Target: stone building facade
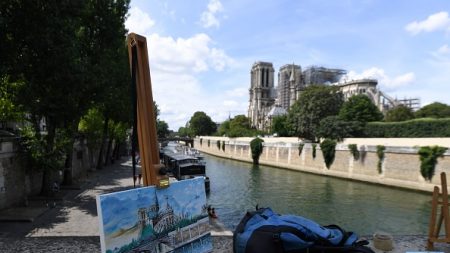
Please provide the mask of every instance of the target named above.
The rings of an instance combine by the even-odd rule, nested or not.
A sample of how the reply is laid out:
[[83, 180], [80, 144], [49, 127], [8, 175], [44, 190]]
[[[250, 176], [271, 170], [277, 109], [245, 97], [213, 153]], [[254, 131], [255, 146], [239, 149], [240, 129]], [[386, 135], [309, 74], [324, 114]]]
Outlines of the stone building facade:
[[248, 116], [251, 122], [251, 126], [260, 129], [264, 129], [264, 121], [270, 110], [275, 103], [276, 93], [274, 87], [274, 69], [272, 63], [259, 61], [254, 63], [251, 70], [251, 86], [249, 90], [249, 96], [250, 96], [248, 112]]
[[278, 105], [286, 110], [288, 110], [293, 103], [297, 100], [300, 92], [304, 87], [304, 83], [302, 79], [302, 74], [300, 65], [290, 64], [286, 64], [281, 67], [278, 73], [278, 84], [277, 88], [278, 96], [277, 95], [278, 101]]

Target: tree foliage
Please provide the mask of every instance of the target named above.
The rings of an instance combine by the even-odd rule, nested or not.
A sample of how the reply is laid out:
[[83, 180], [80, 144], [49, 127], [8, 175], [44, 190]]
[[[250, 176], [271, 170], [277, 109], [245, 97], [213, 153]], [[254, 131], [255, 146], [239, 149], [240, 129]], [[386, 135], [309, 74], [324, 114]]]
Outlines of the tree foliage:
[[[71, 165], [72, 151], [81, 118], [89, 113], [89, 109], [95, 108], [104, 116], [103, 129], [108, 129], [108, 121], [112, 120], [116, 123], [129, 120], [129, 71], [124, 39], [126, 34], [124, 23], [129, 4], [129, 0], [105, 1], [73, 1], [69, 0], [49, 1], [16, 0], [14, 1], [0, 1], [0, 23], [2, 30], [0, 37], [1, 58], [0, 63], [0, 79], [8, 81], [1, 84], [1, 91], [8, 84], [20, 84], [14, 92], [6, 91], [12, 97], [5, 97], [14, 103], [10, 104], [3, 103], [11, 112], [18, 108], [25, 114], [33, 129], [24, 131], [28, 139], [26, 147], [35, 147], [35, 152], [27, 148], [35, 168], [44, 168], [44, 188], [46, 184], [45, 179], [47, 171], [56, 167], [47, 165], [45, 160], [62, 159], [58, 164], [65, 163], [66, 167]], [[46, 128], [46, 135], [41, 135], [40, 123], [44, 120]]]
[[191, 134], [188, 127], [179, 127], [178, 131], [178, 135], [181, 137], [184, 137], [191, 136]]
[[157, 119], [157, 134], [159, 138], [167, 138], [170, 133], [168, 124], [165, 121]]
[[334, 161], [335, 157], [335, 153], [336, 141], [330, 139], [326, 139], [320, 143], [320, 145], [324, 159], [326, 166], [329, 169], [331, 165]]
[[210, 135], [216, 131], [216, 125], [206, 113], [200, 111], [196, 111], [190, 119], [189, 124], [190, 132], [195, 136], [206, 135]]
[[420, 157], [421, 164], [420, 168], [421, 174], [425, 179], [431, 181], [435, 171], [435, 167], [437, 163], [437, 158], [442, 157], [445, 152], [446, 152], [447, 148], [438, 146], [425, 146], [420, 148], [418, 153]]
[[285, 137], [290, 136], [291, 129], [290, 128], [287, 115], [279, 115], [281, 116], [277, 116], [272, 119], [271, 131], [273, 134], [277, 133], [276, 134], [281, 137]]
[[327, 138], [335, 140], [340, 141], [345, 138], [352, 137], [361, 136], [363, 127], [361, 122], [353, 121], [349, 121], [351, 122], [341, 120], [338, 116], [328, 116], [320, 121], [320, 125], [316, 131], [317, 137], [322, 138]]
[[414, 113], [411, 108], [408, 107], [404, 105], [399, 105], [395, 107], [388, 111], [385, 117], [385, 121], [388, 122], [396, 122], [405, 121], [409, 120], [414, 119], [415, 116]]
[[102, 137], [102, 129], [104, 121], [103, 115], [101, 113], [97, 108], [91, 108], [86, 115], [81, 118], [78, 128], [79, 132], [85, 135], [88, 141], [88, 145], [91, 150], [96, 150], [100, 145]]
[[450, 107], [449, 105], [437, 102], [424, 106], [415, 113], [416, 118], [443, 118], [450, 117]]
[[317, 130], [320, 124], [320, 120], [328, 116], [337, 115], [342, 105], [343, 101], [342, 93], [340, 93], [337, 87], [332, 86], [312, 85], [307, 88], [301, 93], [299, 98], [288, 111], [288, 122], [292, 125], [293, 133], [297, 136], [315, 141], [317, 136]]
[[381, 145], [377, 145], [376, 148], [376, 152], [378, 159], [377, 168], [380, 175], [382, 172], [382, 166], [385, 156], [385, 146]]
[[24, 113], [21, 105], [17, 105], [17, 93], [23, 83], [19, 81], [14, 82], [10, 82], [7, 76], [0, 77], [0, 122], [15, 121], [24, 121]]
[[370, 99], [370, 98], [363, 94], [351, 96], [348, 100], [343, 103], [342, 107], [339, 112], [339, 118], [345, 121], [356, 121], [364, 123], [374, 121], [379, 121], [383, 119], [383, 115], [380, 111]]
[[360, 156], [360, 153], [358, 149], [357, 144], [348, 144], [348, 147], [354, 159], [354, 160], [358, 160]]
[[244, 115], [237, 115], [233, 118], [228, 120], [226, 120], [220, 125], [218, 130], [217, 133], [219, 136], [227, 136], [232, 138], [237, 137], [242, 137], [246, 136], [248, 137], [255, 136], [259, 133], [258, 132], [250, 127], [250, 120]]
[[450, 137], [450, 119], [446, 118], [442, 119], [422, 118], [407, 121], [399, 122], [371, 122], [366, 125], [364, 131], [366, 136], [376, 138], [374, 137], [384, 138], [407, 137]]
[[252, 156], [253, 164], [259, 164], [259, 158], [263, 151], [263, 144], [264, 140], [260, 138], [256, 137], [258, 138], [254, 138], [250, 143], [251, 152]]

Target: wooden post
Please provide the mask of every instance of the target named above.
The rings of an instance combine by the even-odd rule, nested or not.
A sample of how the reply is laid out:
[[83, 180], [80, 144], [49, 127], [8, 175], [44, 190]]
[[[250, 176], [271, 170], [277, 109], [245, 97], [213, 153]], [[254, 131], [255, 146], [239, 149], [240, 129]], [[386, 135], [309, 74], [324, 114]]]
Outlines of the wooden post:
[[[446, 175], [443, 171], [441, 174], [441, 183], [442, 193], [440, 194], [439, 187], [435, 186], [433, 193], [432, 206], [429, 229], [427, 245], [427, 250], [432, 250], [434, 242], [439, 242], [450, 243], [450, 225], [449, 206], [447, 186]], [[445, 234], [445, 238], [439, 238], [439, 235], [442, 225], [444, 225]], [[439, 208], [441, 210], [438, 218], [438, 212]], [[436, 218], [439, 220], [436, 223]]]
[[139, 148], [142, 168], [143, 184], [146, 186], [151, 185], [162, 186], [166, 186], [165, 184], [167, 177], [161, 176], [159, 174], [160, 165], [158, 143], [156, 128], [156, 120], [153, 103], [151, 80], [149, 66], [147, 45], [145, 37], [138, 35], [134, 33], [130, 33], [127, 38], [130, 67], [131, 68], [134, 59], [135, 63], [136, 79], [137, 115], [137, 128]]

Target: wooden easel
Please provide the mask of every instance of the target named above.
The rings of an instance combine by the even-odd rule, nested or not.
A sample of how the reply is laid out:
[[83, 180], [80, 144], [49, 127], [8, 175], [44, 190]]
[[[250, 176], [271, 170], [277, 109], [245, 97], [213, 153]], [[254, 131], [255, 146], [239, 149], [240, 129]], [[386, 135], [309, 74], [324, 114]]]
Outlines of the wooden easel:
[[137, 122], [136, 126], [137, 130], [138, 141], [142, 167], [143, 182], [144, 186], [155, 185], [158, 187], [165, 187], [169, 186], [169, 181], [167, 175], [161, 175], [160, 170], [162, 166], [160, 164], [158, 144], [156, 128], [156, 119], [153, 107], [153, 99], [149, 65], [148, 56], [148, 52], [146, 38], [134, 33], [130, 33], [127, 38], [130, 65], [131, 69], [132, 77], [134, 76], [136, 84], [135, 90], [137, 102], [136, 104]]
[[[430, 222], [427, 246], [428, 251], [433, 249], [433, 243], [438, 242], [450, 243], [450, 228], [449, 205], [447, 186], [446, 175], [443, 171], [441, 174], [441, 184], [442, 192], [441, 194], [438, 186], [434, 187], [432, 203], [432, 210]], [[444, 224], [445, 234], [445, 238], [439, 238], [439, 233], [441, 229], [442, 224]], [[441, 210], [437, 224], [436, 223], [436, 219], [438, 215], [438, 209], [440, 205]]]

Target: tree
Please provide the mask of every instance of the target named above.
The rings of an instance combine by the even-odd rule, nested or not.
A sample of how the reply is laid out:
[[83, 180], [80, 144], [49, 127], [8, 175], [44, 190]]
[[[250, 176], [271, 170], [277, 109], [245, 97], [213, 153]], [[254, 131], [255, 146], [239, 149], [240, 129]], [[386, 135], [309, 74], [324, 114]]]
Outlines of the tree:
[[220, 136], [228, 135], [228, 134], [230, 130], [230, 121], [232, 120], [225, 120], [225, 121], [221, 123], [217, 131], [217, 134]]
[[326, 138], [335, 140], [340, 141], [344, 138], [361, 136], [363, 129], [362, 123], [357, 121], [345, 121], [341, 119], [337, 116], [330, 116], [321, 120], [319, 127], [317, 130], [317, 137], [322, 138]]
[[388, 122], [395, 122], [404, 121], [412, 119], [414, 119], [414, 114], [412, 110], [408, 107], [404, 105], [399, 105], [388, 111], [385, 117], [385, 121]]
[[370, 98], [363, 94], [358, 94], [360, 95], [351, 96], [348, 100], [344, 102], [340, 111], [339, 112], [339, 116], [342, 120], [347, 121], [356, 121], [364, 123], [374, 121], [379, 121], [383, 119], [383, 115], [373, 102], [370, 99]]
[[180, 137], [184, 137], [191, 136], [190, 132], [188, 127], [180, 127], [178, 130], [178, 134]]
[[[46, 180], [48, 170], [57, 166], [48, 166], [41, 158], [45, 157], [66, 159], [65, 166], [70, 168], [73, 145], [80, 119], [91, 107], [96, 107], [105, 115], [105, 130], [108, 125], [108, 112], [119, 112], [124, 109], [116, 97], [130, 92], [124, 92], [119, 87], [127, 87], [129, 75], [118, 65], [127, 66], [126, 54], [121, 57], [119, 52], [124, 52], [124, 36], [126, 32], [124, 24], [129, 2], [125, 0], [111, 1], [72, 1], [68, 0], [50, 1], [17, 0], [0, 2], [0, 22], [3, 29], [0, 38], [1, 49], [8, 49], [7, 53], [2, 55], [0, 66], [1, 77], [9, 76], [11, 82], [23, 82], [17, 93], [17, 103], [29, 116], [29, 120], [34, 128], [28, 136], [43, 147], [40, 152], [32, 154], [31, 158], [43, 164], [35, 166], [44, 168], [43, 187], [51, 185]], [[46, 135], [40, 135], [40, 121], [45, 119]]]
[[301, 93], [299, 98], [288, 111], [288, 121], [293, 127], [293, 131], [295, 135], [314, 141], [316, 140], [317, 134], [317, 130], [320, 124], [320, 120], [328, 116], [337, 115], [343, 103], [343, 97], [341, 92], [339, 92], [338, 88], [333, 86], [317, 85], [313, 85], [308, 87]]
[[166, 138], [170, 133], [168, 125], [165, 121], [159, 120], [157, 122], [157, 132], [158, 138]]
[[425, 106], [418, 110], [414, 115], [418, 118], [428, 118], [426, 117], [433, 118], [443, 118], [450, 117], [450, 106], [442, 103], [436, 102], [433, 103]]
[[15, 121], [24, 121], [24, 113], [22, 107], [16, 103], [17, 97], [17, 92], [20, 87], [24, 83], [18, 82], [10, 82], [6, 76], [2, 77], [0, 75], [0, 122]]
[[159, 107], [155, 101], [153, 101], [153, 107], [155, 116], [156, 124], [157, 134], [159, 138], [166, 138], [170, 133], [168, 124], [164, 121], [159, 119], [160, 111]]
[[239, 137], [248, 136], [248, 137], [257, 135], [257, 131], [251, 128], [250, 123], [250, 121], [248, 117], [244, 115], [237, 115], [232, 119], [231, 120], [229, 126], [228, 137]]
[[191, 131], [194, 136], [205, 135], [210, 135], [216, 131], [216, 125], [206, 113], [199, 111], [198, 111], [194, 113], [189, 122], [189, 127]]
[[279, 136], [284, 136], [282, 137], [289, 136], [290, 136], [290, 129], [291, 131], [288, 121], [288, 116], [286, 115], [279, 115], [281, 116], [277, 116], [272, 119], [272, 123], [271, 130], [274, 135], [275, 133]]

